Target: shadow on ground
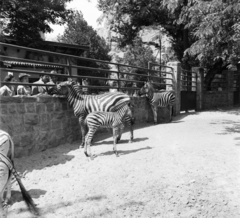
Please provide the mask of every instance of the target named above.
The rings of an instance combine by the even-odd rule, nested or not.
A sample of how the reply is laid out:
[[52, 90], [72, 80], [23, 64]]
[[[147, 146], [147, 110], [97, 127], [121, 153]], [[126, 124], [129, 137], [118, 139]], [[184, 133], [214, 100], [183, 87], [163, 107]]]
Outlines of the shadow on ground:
[[[144, 148], [135, 149], [131, 150], [118, 150], [118, 152], [120, 156], [125, 155], [126, 155], [137, 152], [144, 150], [148, 150], [153, 148], [148, 146]], [[100, 153], [100, 154], [96, 156], [103, 156], [112, 155], [114, 154], [113, 151], [106, 151], [108, 152], [106, 152]]]
[[[70, 143], [53, 148], [48, 149], [44, 151], [41, 151], [28, 157], [15, 158], [15, 164], [16, 168], [20, 173], [29, 172], [33, 170], [39, 170], [56, 165], [64, 164], [72, 160], [75, 156], [68, 153], [77, 149], [78, 151], [81, 141], [77, 141], [70, 144]], [[113, 144], [112, 135], [112, 130], [108, 129], [103, 131], [103, 130], [98, 131], [94, 137], [94, 146], [105, 144]], [[169, 123], [160, 123], [157, 125], [171, 125], [179, 123], [187, 116], [198, 114], [195, 112], [191, 112], [187, 113], [184, 113], [172, 118], [174, 119]], [[139, 123], [134, 125], [134, 130], [152, 127], [153, 125], [152, 121], [148, 123]], [[144, 138], [138, 138], [134, 139], [134, 142], [139, 142], [144, 141], [149, 139], [146, 137]], [[126, 128], [123, 134], [128, 134], [128, 128]], [[127, 143], [127, 140], [123, 140], [119, 143]], [[137, 150], [132, 152], [139, 151]]]
[[[41, 196], [46, 194], [46, 191], [45, 190], [37, 189], [31, 189], [29, 190], [28, 191], [28, 192], [33, 199], [36, 199], [40, 197]], [[22, 196], [21, 191], [18, 191], [12, 190], [11, 195], [12, 195], [11, 199], [11, 203], [14, 204], [14, 203], [23, 201], [23, 197]], [[27, 188], [26, 186], [25, 188]]]

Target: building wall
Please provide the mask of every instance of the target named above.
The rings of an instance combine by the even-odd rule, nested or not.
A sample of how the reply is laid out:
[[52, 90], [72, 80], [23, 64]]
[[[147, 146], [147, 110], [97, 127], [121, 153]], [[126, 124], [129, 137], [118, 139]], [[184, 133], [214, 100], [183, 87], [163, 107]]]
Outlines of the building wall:
[[[75, 117], [72, 109], [68, 104], [66, 98], [60, 98], [48, 96], [36, 97], [2, 97], [0, 99], [0, 129], [7, 131], [12, 137], [15, 144], [15, 156], [18, 157], [25, 156], [67, 143], [71, 143], [81, 139], [80, 127], [78, 123], [78, 119]], [[136, 119], [136, 123], [154, 122], [152, 112], [146, 98], [133, 97], [132, 102], [134, 106], [134, 116]], [[159, 113], [159, 122], [169, 122], [170, 118], [168, 109], [160, 108]], [[100, 130], [104, 132], [108, 130]]]
[[203, 99], [203, 110], [207, 110], [214, 109], [220, 107], [234, 106], [233, 105], [233, 92], [231, 91], [204, 91], [203, 94], [204, 98]]

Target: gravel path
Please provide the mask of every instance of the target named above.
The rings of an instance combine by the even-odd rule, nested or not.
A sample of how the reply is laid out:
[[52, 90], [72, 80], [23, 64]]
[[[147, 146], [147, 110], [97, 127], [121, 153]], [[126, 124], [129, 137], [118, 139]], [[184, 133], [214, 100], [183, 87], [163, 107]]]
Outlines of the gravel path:
[[[152, 217], [167, 218], [185, 217], [183, 218], [197, 217], [236, 218], [240, 217], [240, 109], [234, 109], [195, 113], [183, 114], [175, 118], [172, 123], [155, 125], [148, 124], [144, 125], [137, 125], [134, 133], [135, 141], [131, 144], [127, 143], [128, 133], [123, 133], [122, 142], [117, 146], [121, 156], [117, 158], [112, 151], [112, 139], [109, 134], [99, 134], [96, 139], [95, 146], [92, 146], [92, 151], [98, 156], [92, 161], [88, 161], [82, 151], [78, 149], [78, 144], [68, 144], [27, 157], [16, 159], [15, 164], [19, 172], [27, 171], [23, 183], [29, 191], [42, 213], [41, 217], [52, 218], [95, 218], [99, 217], [110, 218], [137, 217], [148, 218]], [[13, 201], [9, 211], [9, 218], [27, 218], [32, 216], [26, 209], [17, 185], [15, 183], [12, 195]]]

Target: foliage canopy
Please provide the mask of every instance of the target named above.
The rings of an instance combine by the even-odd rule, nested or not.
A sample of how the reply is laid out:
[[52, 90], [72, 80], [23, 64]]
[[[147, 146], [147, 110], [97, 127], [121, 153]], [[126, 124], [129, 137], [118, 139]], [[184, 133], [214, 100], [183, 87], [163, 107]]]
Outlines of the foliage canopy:
[[147, 26], [153, 26], [161, 28], [171, 39], [173, 48], [178, 58], [182, 62], [184, 69], [190, 69], [191, 66], [201, 66], [207, 69], [208, 75], [205, 79], [208, 84], [213, 78], [217, 70], [224, 68], [232, 64], [236, 64], [240, 59], [240, 4], [239, 0], [120, 0], [98, 0], [98, 6], [108, 21], [111, 28], [117, 35], [120, 46], [125, 46], [128, 44], [132, 44], [134, 40], [138, 35], [141, 30]]
[[55, 24], [64, 24], [70, 15], [71, 17], [72, 11], [66, 9], [66, 3], [72, 0], [39, 0], [35, 1], [25, 0], [2, 0], [0, 4], [1, 5], [1, 9], [0, 13], [1, 17], [1, 24], [2, 28], [1, 33], [1, 42], [8, 36], [16, 40], [18, 44], [23, 45], [28, 45], [42, 40], [40, 35], [41, 31], [43, 33], [51, 32], [50, 23]]

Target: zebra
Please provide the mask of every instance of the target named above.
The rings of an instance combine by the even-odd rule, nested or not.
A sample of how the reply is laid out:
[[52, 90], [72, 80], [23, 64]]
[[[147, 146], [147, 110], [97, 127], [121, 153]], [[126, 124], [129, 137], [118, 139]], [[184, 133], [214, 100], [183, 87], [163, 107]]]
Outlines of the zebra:
[[[99, 111], [113, 112], [118, 110], [125, 105], [128, 105], [130, 102], [130, 97], [124, 93], [118, 92], [111, 93], [109, 92], [97, 95], [83, 95], [81, 90], [79, 86], [75, 83], [71, 81], [66, 81], [57, 85], [56, 93], [53, 94], [66, 95], [69, 103], [73, 108], [75, 116], [78, 117], [82, 135], [82, 141], [79, 147], [82, 148], [84, 147], [86, 131], [86, 123], [84, 122], [87, 115], [92, 112]], [[121, 136], [119, 134], [118, 141], [119, 141]]]
[[154, 118], [154, 124], [157, 124], [157, 108], [160, 107], [165, 107], [170, 106], [170, 116], [172, 120], [172, 106], [174, 105], [175, 101], [175, 96], [173, 92], [169, 91], [164, 91], [157, 93], [153, 91], [155, 91], [152, 84], [149, 82], [145, 82], [144, 86], [141, 88], [139, 92], [140, 96], [145, 95], [148, 99], [152, 109]]
[[[12, 139], [8, 133], [2, 130], [0, 130], [0, 217], [2, 217], [6, 218], [7, 216], [7, 206], [9, 201], [11, 197], [11, 185], [12, 175], [14, 176], [19, 186], [24, 200], [27, 205], [29, 210], [35, 215], [39, 215], [39, 213], [38, 209], [35, 205], [31, 197], [23, 185], [19, 176], [14, 166], [13, 160], [14, 158], [14, 144]], [[4, 200], [4, 193], [6, 188], [7, 192]]]
[[[91, 147], [92, 140], [95, 133], [99, 128], [99, 127], [112, 128], [113, 132], [113, 150], [115, 154], [117, 157], [119, 156], [117, 151], [116, 144], [118, 140], [117, 134], [121, 135], [124, 128], [124, 122], [126, 122], [126, 117], [132, 117], [132, 112], [129, 106], [125, 105], [117, 111], [115, 112], [98, 112], [100, 111], [93, 112], [87, 115], [85, 122], [88, 127], [88, 132], [86, 136], [84, 150], [85, 155], [93, 160], [94, 157], [92, 156], [90, 147]], [[133, 140], [133, 129], [131, 124], [130, 126], [130, 138], [129, 142], [130, 144]], [[130, 121], [133, 125], [134, 121], [135, 120], [131, 119]], [[120, 129], [120, 133], [118, 132]]]

